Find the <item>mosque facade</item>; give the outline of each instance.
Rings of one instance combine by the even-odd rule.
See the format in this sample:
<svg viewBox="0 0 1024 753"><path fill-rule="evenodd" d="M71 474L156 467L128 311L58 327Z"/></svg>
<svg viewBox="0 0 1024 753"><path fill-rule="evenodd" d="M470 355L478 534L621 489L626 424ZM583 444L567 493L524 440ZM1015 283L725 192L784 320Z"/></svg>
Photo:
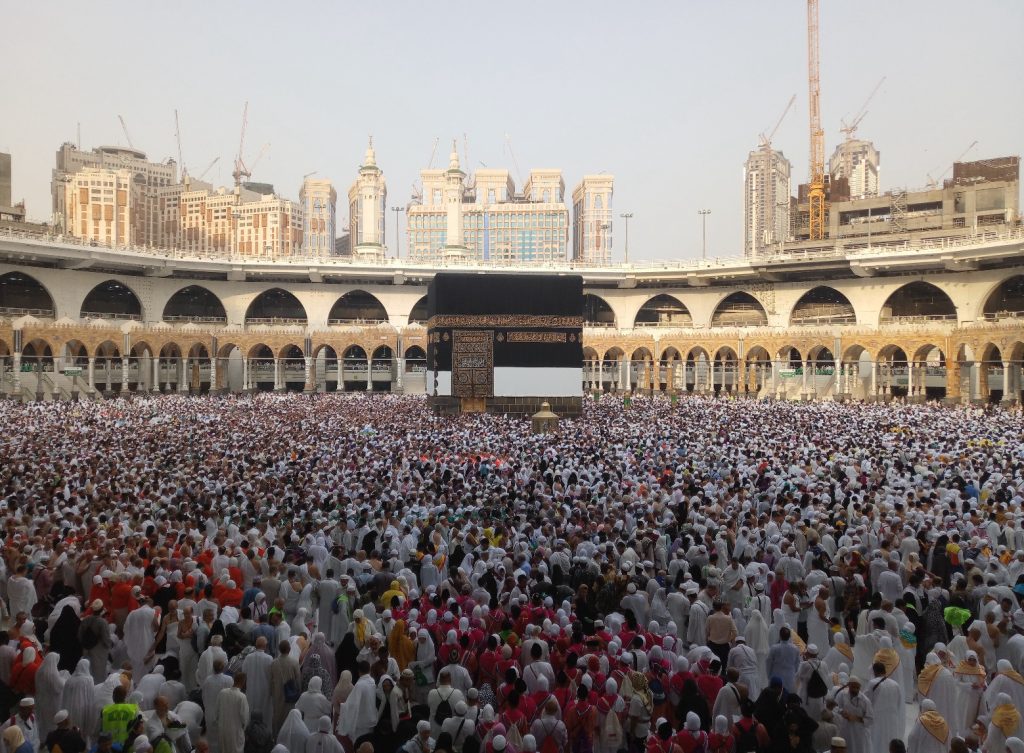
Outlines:
<svg viewBox="0 0 1024 753"><path fill-rule="evenodd" d="M571 263L514 270L498 265L389 259L266 260L213 258L91 246L54 237L0 236L0 359L3 363L2 393L20 399L61 399L136 391L351 390L426 392L426 292L431 277L440 270L582 274L585 294L583 391L723 392L736 396L791 399L927 400L1019 403L1024 385L1024 228L1013 227L971 238L850 250L837 245L831 252L795 258L573 267Z"/></svg>

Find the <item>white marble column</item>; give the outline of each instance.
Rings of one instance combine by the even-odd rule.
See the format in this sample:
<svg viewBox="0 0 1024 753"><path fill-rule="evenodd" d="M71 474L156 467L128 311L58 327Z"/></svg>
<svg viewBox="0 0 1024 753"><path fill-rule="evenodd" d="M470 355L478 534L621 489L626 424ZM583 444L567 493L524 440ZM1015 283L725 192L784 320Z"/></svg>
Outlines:
<svg viewBox="0 0 1024 753"><path fill-rule="evenodd" d="M343 359L339 356L336 363L337 369L337 378L336 391L340 392L344 390L343 377Z"/></svg>
<svg viewBox="0 0 1024 753"><path fill-rule="evenodd" d="M1011 362L1006 361L1002 361L1003 371L1003 389L1002 402L1013 402L1012 387Z"/></svg>
<svg viewBox="0 0 1024 753"><path fill-rule="evenodd" d="M91 391L95 390L94 372L95 372L95 357L88 357L87 374L88 385Z"/></svg>
<svg viewBox="0 0 1024 753"><path fill-rule="evenodd" d="M120 391L123 392L127 391L128 377L128 359L124 356L121 360L121 369Z"/></svg>
<svg viewBox="0 0 1024 753"><path fill-rule="evenodd" d="M178 390L179 393L187 393L189 390L189 375L188 371L189 359L185 357L182 357L179 362L180 372L179 371Z"/></svg>

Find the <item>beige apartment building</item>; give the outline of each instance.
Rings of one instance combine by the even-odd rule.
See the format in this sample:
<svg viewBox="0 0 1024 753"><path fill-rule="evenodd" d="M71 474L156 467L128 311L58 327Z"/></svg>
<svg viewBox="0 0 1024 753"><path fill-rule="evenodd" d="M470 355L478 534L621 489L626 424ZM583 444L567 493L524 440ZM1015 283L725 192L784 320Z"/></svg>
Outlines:
<svg viewBox="0 0 1024 753"><path fill-rule="evenodd" d="M116 147L101 147L87 152L65 143L58 152L52 187L55 225L60 231L90 242L112 246L130 245L180 249L200 255L221 256L236 255L275 259L311 253L329 255L334 243L336 194L329 180L306 179L299 195L312 212L311 227L315 229L310 246L303 245L305 216L304 206L270 193L261 193L243 186L236 189L214 188L212 184L185 176L182 183L177 181L177 166L172 159L165 163L149 163L144 152Z"/></svg>
<svg viewBox="0 0 1024 753"><path fill-rule="evenodd" d="M66 176L58 185L61 191L59 204L62 212L63 229L70 234L88 241L111 246L142 245L140 238L145 236L139 222L142 213L137 211L142 201L143 190L131 170L86 167L75 173Z"/></svg>

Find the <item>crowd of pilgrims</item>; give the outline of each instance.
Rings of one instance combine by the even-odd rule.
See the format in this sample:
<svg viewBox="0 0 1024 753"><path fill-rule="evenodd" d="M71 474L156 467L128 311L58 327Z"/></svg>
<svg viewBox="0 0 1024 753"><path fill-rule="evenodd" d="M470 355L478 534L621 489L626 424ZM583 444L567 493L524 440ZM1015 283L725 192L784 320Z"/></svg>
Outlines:
<svg viewBox="0 0 1024 753"><path fill-rule="evenodd" d="M532 434L525 420L495 415L433 416L422 397L264 395L241 397L153 396L94 403L0 403L0 492L2 496L0 597L0 753L119 751L134 753L810 753L1024 752L1024 610L1024 418L1016 411L974 408L721 400L708 397L587 401L581 418L562 420L555 435Z"/></svg>

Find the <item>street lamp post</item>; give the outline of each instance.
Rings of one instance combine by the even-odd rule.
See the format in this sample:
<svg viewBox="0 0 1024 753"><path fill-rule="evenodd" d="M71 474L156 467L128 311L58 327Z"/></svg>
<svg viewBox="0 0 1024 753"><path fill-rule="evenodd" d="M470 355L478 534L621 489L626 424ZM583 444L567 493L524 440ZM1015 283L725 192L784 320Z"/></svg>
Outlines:
<svg viewBox="0 0 1024 753"><path fill-rule="evenodd" d="M701 216L702 222L702 260L706 260L706 217L711 213L711 209L702 209L697 212Z"/></svg>
<svg viewBox="0 0 1024 753"><path fill-rule="evenodd" d="M399 213L405 210L404 208L399 206L394 206L390 208L395 214L396 225L395 236L395 241L396 257L401 258L400 250L399 220Z"/></svg>
<svg viewBox="0 0 1024 753"><path fill-rule="evenodd" d="M600 245L599 250L603 252L604 245L607 239L607 234L611 227L611 222L602 222L599 226L601 231L600 240ZM611 251L609 248L609 260L611 255Z"/></svg>
<svg viewBox="0 0 1024 753"><path fill-rule="evenodd" d="M625 220L625 244L624 259L626 264L628 265L629 261L628 230L629 226L629 220L634 216L632 212L620 213L620 217Z"/></svg>

